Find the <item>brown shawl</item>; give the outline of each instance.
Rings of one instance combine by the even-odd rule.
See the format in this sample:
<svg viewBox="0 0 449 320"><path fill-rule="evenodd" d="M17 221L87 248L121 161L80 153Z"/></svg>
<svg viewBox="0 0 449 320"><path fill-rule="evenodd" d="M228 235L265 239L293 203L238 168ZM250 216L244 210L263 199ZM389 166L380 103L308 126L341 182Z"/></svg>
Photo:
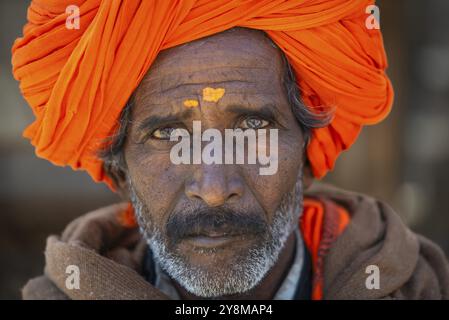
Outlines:
<svg viewBox="0 0 449 320"><path fill-rule="evenodd" d="M445 256L441 249L429 240L410 231L388 205L368 196L341 190L327 185L317 184L307 192L307 196L342 206L350 213L350 222L342 233L330 246L323 260L323 299L449 299L449 265ZM45 252L46 264L44 275L30 280L22 290L24 299L166 299L164 295L155 290L141 275L143 255L146 247L139 234L137 228L126 228L116 219L118 213L126 207L122 204L103 208L76 219L68 225L61 237L52 236L48 238ZM77 265L80 270L80 289L68 290L65 284L68 275L65 268L69 265ZM380 289L367 289L365 284L368 276L365 269L370 265L378 266L380 273ZM324 206L330 208L336 206Z"/></svg>

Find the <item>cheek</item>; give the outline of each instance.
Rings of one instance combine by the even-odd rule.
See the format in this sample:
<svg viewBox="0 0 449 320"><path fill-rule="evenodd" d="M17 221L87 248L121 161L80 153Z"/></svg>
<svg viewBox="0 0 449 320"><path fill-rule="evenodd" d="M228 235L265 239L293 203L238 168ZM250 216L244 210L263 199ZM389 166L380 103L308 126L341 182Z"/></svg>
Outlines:
<svg viewBox="0 0 449 320"><path fill-rule="evenodd" d="M276 173L272 175L259 175L259 169L252 166L247 168L246 173L247 177L246 179L250 181L251 187L260 204L263 206L267 213L271 215L277 210L285 194L292 191L295 185L301 165L303 155L302 142L298 135L285 135L279 137L278 150L278 169Z"/></svg>
<svg viewBox="0 0 449 320"><path fill-rule="evenodd" d="M176 203L175 198L178 192L183 186L182 173L179 172L181 167L172 164L168 153L157 153L150 155L144 152L130 148L129 152L125 152L128 168L128 173L135 190L140 198L149 209L150 213L155 221L163 221L168 214L171 208L171 204Z"/></svg>

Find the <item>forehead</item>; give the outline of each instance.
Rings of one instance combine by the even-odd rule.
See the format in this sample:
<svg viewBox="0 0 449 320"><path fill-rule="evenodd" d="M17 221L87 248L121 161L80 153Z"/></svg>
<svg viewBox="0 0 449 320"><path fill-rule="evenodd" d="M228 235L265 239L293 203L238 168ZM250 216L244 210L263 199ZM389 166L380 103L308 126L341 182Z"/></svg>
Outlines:
<svg viewBox="0 0 449 320"><path fill-rule="evenodd" d="M275 100L282 88L282 75L283 67L281 53L262 31L240 28L236 28L212 36L163 51L158 56L135 92L134 97L136 104L145 114L172 113L182 109L182 102L188 99L198 100L201 105L201 94L205 88L217 88L224 89L225 94L219 104L240 103L242 99L255 101L260 100Z"/></svg>

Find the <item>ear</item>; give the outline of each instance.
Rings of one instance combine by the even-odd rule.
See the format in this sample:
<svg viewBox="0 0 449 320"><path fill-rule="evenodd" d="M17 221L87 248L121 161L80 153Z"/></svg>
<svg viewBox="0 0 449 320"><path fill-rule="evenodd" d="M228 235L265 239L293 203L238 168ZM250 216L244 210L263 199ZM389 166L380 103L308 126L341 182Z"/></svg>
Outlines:
<svg viewBox="0 0 449 320"><path fill-rule="evenodd" d="M117 189L118 193L123 200L128 202L130 201L129 192L129 188L128 184L127 179L121 179L117 184Z"/></svg>
<svg viewBox="0 0 449 320"><path fill-rule="evenodd" d="M303 190L307 190L310 187L314 180L314 177L309 163L306 159L305 162L303 166Z"/></svg>
<svg viewBox="0 0 449 320"><path fill-rule="evenodd" d="M107 171L107 175L113 180L116 190L116 191L121 198L122 200L127 202L130 200L129 193L129 187L127 177L127 173L122 169L116 166L110 166Z"/></svg>

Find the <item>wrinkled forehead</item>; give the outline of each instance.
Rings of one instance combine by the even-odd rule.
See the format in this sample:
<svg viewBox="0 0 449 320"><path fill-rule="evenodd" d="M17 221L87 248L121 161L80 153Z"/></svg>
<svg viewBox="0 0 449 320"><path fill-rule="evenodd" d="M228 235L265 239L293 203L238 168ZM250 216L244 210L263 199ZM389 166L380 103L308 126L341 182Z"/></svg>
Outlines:
<svg viewBox="0 0 449 320"><path fill-rule="evenodd" d="M244 91L248 94L255 93L259 90L267 92L274 89L272 81L279 82L283 68L281 52L263 31L241 28L234 28L223 32L162 51L158 56L136 91L135 96L136 101L143 103L154 102L166 103L166 99L180 99L205 86L226 87L228 93Z"/></svg>
<svg viewBox="0 0 449 320"><path fill-rule="evenodd" d="M160 52L153 64L146 78L149 80L164 73L188 70L194 71L202 66L207 68L209 63L216 62L209 67L218 66L237 66L242 67L246 64L249 67L263 66L266 67L272 65L280 53L268 36L263 31L244 28L235 28L175 47Z"/></svg>

